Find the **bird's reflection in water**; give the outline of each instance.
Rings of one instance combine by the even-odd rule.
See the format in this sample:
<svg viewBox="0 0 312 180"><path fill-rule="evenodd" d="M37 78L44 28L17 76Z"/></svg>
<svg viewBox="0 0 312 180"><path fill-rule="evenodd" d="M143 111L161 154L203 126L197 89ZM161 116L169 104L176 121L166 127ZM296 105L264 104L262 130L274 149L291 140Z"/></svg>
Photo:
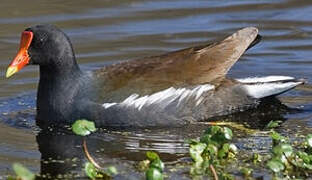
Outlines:
<svg viewBox="0 0 312 180"><path fill-rule="evenodd" d="M84 155L82 148L82 142L83 138L82 137L67 133L47 130L42 130L37 136L37 141L39 148L40 153L41 151L41 171L40 173L42 177L54 178L59 177L64 175L72 177L82 176L82 172L83 164L87 161Z"/></svg>
<svg viewBox="0 0 312 180"><path fill-rule="evenodd" d="M139 161L145 159L145 151L150 150L157 151L160 155L163 161L170 164L179 163L179 161L188 157L188 145L184 142L187 139L199 137L201 134L209 125L197 124L193 124L185 127L178 128L139 130L115 131L101 130L87 137L78 136L69 131L63 130L41 130L37 136L37 140L41 154L41 175L44 177L50 177L54 178L67 176L68 177L86 177L83 170L84 165L87 160L82 147L83 137L86 140L89 153L102 166L114 165L119 171L124 172L124 175L118 175L120 179L133 177L135 179L144 177L144 173L137 171L135 167ZM287 113L295 113L299 110L289 108L276 99L270 99L269 102L261 103L257 109L249 110L231 115L217 118L212 120L220 120L232 121L247 124L248 128L263 129L270 120L285 120L284 115ZM248 138L248 136L239 138Z"/></svg>
<svg viewBox="0 0 312 180"><path fill-rule="evenodd" d="M181 155L187 154L187 147L182 136L178 135L170 135L171 132L164 130L153 132L150 130L142 130L133 132L125 131L113 131L101 130L87 137L82 137L75 135L69 131L61 130L54 131L48 130L41 130L37 136L37 141L41 155L41 171L40 173L42 177L58 178L61 177L85 177L84 170L84 164L88 161L85 155L82 145L85 138L88 149L88 151L95 160L99 164L103 167L108 167L109 165L113 165L117 168L119 172L126 172L126 174L120 173L117 177L120 179L132 177L135 179L143 177L144 173L137 171L135 167L140 160L146 159L145 152L148 150L153 150L159 152L165 162L177 160Z"/></svg>

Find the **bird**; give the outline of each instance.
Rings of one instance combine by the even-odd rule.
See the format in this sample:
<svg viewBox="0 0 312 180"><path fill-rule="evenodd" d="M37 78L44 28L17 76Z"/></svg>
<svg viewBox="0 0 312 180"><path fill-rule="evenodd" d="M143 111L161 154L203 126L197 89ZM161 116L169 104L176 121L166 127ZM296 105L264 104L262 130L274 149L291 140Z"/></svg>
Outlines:
<svg viewBox="0 0 312 180"><path fill-rule="evenodd" d="M246 27L239 30L220 41L174 51L159 55L124 61L90 71L84 72L80 69L76 59L72 44L68 36L60 29L54 25L48 24L39 24L27 28L22 32L19 50L16 56L10 64L6 73L7 79L27 65L39 65L40 76L37 93L36 112L36 122L39 127L44 128L52 126L70 125L78 119L86 119L94 122L97 127L112 128L122 128L177 127L208 120L213 117L226 115L256 107L265 97L274 97L304 83L304 80L288 76L279 76L251 77L236 79L227 77L228 71L243 54L248 49L260 42L261 38L256 27Z"/></svg>

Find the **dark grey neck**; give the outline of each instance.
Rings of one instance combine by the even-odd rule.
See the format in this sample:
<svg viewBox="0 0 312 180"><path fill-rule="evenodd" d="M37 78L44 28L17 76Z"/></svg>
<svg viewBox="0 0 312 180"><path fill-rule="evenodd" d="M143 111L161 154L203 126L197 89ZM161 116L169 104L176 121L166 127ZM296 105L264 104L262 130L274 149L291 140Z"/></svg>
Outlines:
<svg viewBox="0 0 312 180"><path fill-rule="evenodd" d="M83 74L80 69L73 56L71 59L67 57L65 62L62 60L53 62L63 62L61 63L56 63L48 66L40 65L40 78L38 90L37 95L37 117L40 121L45 122L58 122L56 121L65 122L69 119L75 110L73 106L81 90L83 85L81 81Z"/></svg>
<svg viewBox="0 0 312 180"><path fill-rule="evenodd" d="M55 79L55 80L59 79L61 80L75 78L76 76L80 76L82 73L76 61L74 56L67 56L67 59L63 58L55 60L52 60L53 64L52 63L47 65L40 65L40 80L45 79L43 80Z"/></svg>

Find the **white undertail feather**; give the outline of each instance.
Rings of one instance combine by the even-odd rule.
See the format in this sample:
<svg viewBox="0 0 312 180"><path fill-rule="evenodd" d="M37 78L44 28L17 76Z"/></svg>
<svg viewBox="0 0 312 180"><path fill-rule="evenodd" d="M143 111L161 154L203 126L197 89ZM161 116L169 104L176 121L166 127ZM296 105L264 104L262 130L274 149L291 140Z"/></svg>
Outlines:
<svg viewBox="0 0 312 180"><path fill-rule="evenodd" d="M257 83L271 82L275 81L290 80L294 79L294 77L286 76L266 76L264 77L251 77L239 79L235 79L238 81L244 83L255 83L259 82Z"/></svg>
<svg viewBox="0 0 312 180"><path fill-rule="evenodd" d="M293 77L285 76L269 76L265 77L259 77L240 79L236 79L242 83L247 83L242 85L245 89L247 94L252 97L257 98L262 98L274 95L277 95L293 88L300 84L304 83L303 82L297 81L290 81L295 79ZM282 82L286 80L291 80L287 82Z"/></svg>
<svg viewBox="0 0 312 180"><path fill-rule="evenodd" d="M204 84L206 85L200 85L193 88L179 88L177 89L172 87L159 92L153 94L140 97L139 96L138 94L133 94L131 95L123 101L119 103L104 103L102 107L107 108L117 105L126 106L131 106L136 108L140 111L144 106L157 105L162 108L164 108L171 104L175 102L178 107L182 101L188 99L188 98L192 98L196 101L196 105L199 105L203 99L201 96L203 93L211 90L214 89L214 86L209 84Z"/></svg>

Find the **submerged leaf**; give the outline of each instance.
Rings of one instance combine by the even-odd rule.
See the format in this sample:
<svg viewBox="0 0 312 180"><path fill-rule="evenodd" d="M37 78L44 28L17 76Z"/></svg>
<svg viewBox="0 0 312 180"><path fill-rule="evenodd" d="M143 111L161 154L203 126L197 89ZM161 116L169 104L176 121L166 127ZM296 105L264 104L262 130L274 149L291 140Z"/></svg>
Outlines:
<svg viewBox="0 0 312 180"><path fill-rule="evenodd" d="M94 122L86 120L77 120L72 126L72 130L76 135L85 136L91 134L91 132L95 132L96 130L96 128Z"/></svg>
<svg viewBox="0 0 312 180"><path fill-rule="evenodd" d="M282 121L273 121L273 120L269 122L266 126L266 128L270 129L278 127Z"/></svg>
<svg viewBox="0 0 312 180"><path fill-rule="evenodd" d="M25 180L34 180L35 178L35 174L34 174L25 167L22 165L18 163L14 163L13 165L13 169L16 174L18 177L18 179Z"/></svg>
<svg viewBox="0 0 312 180"><path fill-rule="evenodd" d="M244 167L242 168L240 169L242 170L240 170L242 174L246 177L251 176L253 172L253 169Z"/></svg>
<svg viewBox="0 0 312 180"><path fill-rule="evenodd" d="M108 172L106 173L110 176L113 176L118 174L117 168L113 166L109 166L106 171Z"/></svg>

